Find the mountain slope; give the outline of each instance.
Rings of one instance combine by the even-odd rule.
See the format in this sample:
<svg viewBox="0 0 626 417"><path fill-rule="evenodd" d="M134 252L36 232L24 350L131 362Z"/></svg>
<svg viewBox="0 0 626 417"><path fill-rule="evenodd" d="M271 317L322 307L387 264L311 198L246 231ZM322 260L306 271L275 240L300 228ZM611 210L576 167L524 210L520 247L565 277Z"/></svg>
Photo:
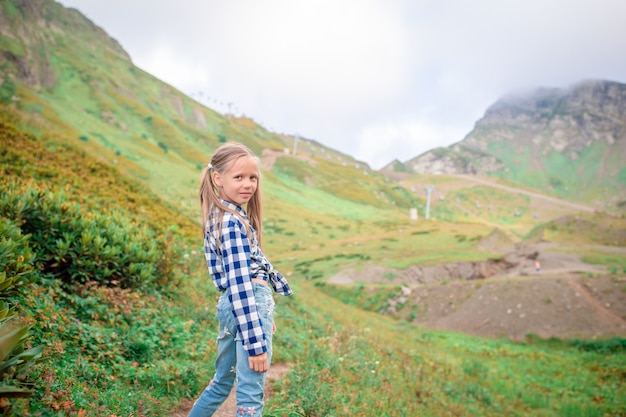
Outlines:
<svg viewBox="0 0 626 417"><path fill-rule="evenodd" d="M205 107L135 66L119 44L76 10L68 9L51 0L3 1L0 8L0 67L3 75L0 99L15 109L26 122L25 127L33 132L55 137L57 141L80 143L88 152L116 166L124 173L142 180L154 191L185 210L190 217L197 215L196 198L198 176L213 150L226 141L243 142L260 156L267 150L279 155L270 169L277 175L268 175L268 180L275 181L267 194L268 199L279 200L295 191L306 194L319 187L342 200L364 202L380 209L415 206L421 201L352 158L310 140L300 139L297 157L285 154L284 150L293 148L294 138L267 131L250 119L225 116Z"/></svg>
<svg viewBox="0 0 626 417"><path fill-rule="evenodd" d="M439 148L410 160L404 164L419 173L475 174L492 175L522 183L542 191L575 201L591 203L600 208L612 210L619 209L626 199L626 166L623 161L626 154L626 84L599 80L581 82L566 89L540 89L527 93L506 96L490 107L472 131L460 142L447 148Z"/></svg>

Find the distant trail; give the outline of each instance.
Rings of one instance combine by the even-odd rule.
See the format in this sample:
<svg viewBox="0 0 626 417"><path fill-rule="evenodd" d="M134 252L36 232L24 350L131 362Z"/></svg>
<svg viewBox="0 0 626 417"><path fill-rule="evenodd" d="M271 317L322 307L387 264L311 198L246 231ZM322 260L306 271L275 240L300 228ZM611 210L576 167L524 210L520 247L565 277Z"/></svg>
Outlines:
<svg viewBox="0 0 626 417"><path fill-rule="evenodd" d="M622 318L606 308L581 284L573 280L567 280L568 285L584 298L591 307L594 312L605 320L609 324L624 328L626 327L626 322Z"/></svg>
<svg viewBox="0 0 626 417"><path fill-rule="evenodd" d="M469 175L454 175L457 177L470 181L479 183L511 192L516 193L524 194L529 196L547 201L577 210L588 212L593 212L597 209L588 206L575 203L560 199L529 191L504 185L478 177Z"/></svg>

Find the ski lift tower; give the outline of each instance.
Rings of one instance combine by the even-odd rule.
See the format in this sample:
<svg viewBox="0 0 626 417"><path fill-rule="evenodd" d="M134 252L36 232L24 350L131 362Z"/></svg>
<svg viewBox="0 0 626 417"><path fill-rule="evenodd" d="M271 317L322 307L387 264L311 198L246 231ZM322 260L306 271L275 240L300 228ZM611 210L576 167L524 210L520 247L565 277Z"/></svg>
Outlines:
<svg viewBox="0 0 626 417"><path fill-rule="evenodd" d="M298 141L299 139L299 135L297 134L295 135L294 136L293 154L295 156L296 156L297 150Z"/></svg>
<svg viewBox="0 0 626 417"><path fill-rule="evenodd" d="M427 194L427 201L425 215L425 219L429 219L430 209L430 203L432 190L433 192L435 188L433 186L429 185L425 187L425 190Z"/></svg>
<svg viewBox="0 0 626 417"><path fill-rule="evenodd" d="M232 108L233 104L232 102L228 102L227 104L228 108L227 116L228 120L231 120L233 114L232 112Z"/></svg>

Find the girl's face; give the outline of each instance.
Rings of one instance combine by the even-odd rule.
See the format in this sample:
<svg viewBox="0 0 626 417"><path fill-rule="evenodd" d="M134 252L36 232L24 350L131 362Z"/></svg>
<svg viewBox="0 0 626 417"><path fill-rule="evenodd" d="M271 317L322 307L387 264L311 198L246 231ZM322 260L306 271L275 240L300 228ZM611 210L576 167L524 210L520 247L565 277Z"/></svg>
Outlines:
<svg viewBox="0 0 626 417"><path fill-rule="evenodd" d="M237 159L229 169L222 174L214 171L213 176L214 182L219 186L219 194L221 198L230 202L241 206L249 201L257 190L259 175L258 163L255 158L248 156L244 156Z"/></svg>

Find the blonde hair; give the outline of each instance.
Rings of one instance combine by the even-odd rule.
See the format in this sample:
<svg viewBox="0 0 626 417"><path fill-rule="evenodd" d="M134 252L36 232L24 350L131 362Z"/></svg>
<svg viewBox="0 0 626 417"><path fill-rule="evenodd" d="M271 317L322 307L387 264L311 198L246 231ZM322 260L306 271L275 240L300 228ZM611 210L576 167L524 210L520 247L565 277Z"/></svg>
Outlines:
<svg viewBox="0 0 626 417"><path fill-rule="evenodd" d="M211 160L210 164L205 167L201 176L201 182L199 194L202 213L203 234L209 225L217 229L219 235L221 231L222 220L224 212L229 212L240 218L245 225L247 233L251 237L250 225L256 232L259 245L261 245L262 227L260 186L260 177L259 177L256 190L247 204L246 210L250 224L237 213L233 210L223 204L219 196L219 190L213 179L213 171L223 175L228 171L239 158L244 157L251 157L258 161L257 157L251 150L241 143L228 143L219 147L215 152ZM215 243L219 246L219 237Z"/></svg>

